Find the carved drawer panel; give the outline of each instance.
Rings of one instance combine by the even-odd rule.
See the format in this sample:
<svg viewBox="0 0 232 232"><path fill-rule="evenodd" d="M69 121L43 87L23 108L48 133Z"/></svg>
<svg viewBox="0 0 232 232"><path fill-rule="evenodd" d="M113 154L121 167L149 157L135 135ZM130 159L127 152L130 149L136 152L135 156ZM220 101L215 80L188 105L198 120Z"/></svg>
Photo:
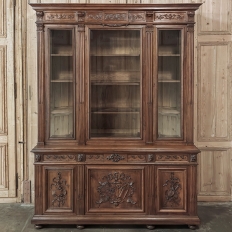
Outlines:
<svg viewBox="0 0 232 232"><path fill-rule="evenodd" d="M107 213L128 212L144 212L144 167L140 166L123 166L121 167L108 165L100 166L94 165L90 165L86 167L87 187L87 198L86 213L94 213L103 212Z"/></svg>
<svg viewBox="0 0 232 232"><path fill-rule="evenodd" d="M187 191L187 168L177 168L165 167L159 168L158 166L157 171L157 189L158 195L157 208L157 212L162 213L168 213L187 212L187 199L186 195Z"/></svg>
<svg viewBox="0 0 232 232"><path fill-rule="evenodd" d="M45 183L45 185L43 193L43 206L44 210L43 210L45 214L50 213L62 212L67 213L73 213L74 211L73 193L74 185L73 187L74 180L73 182L74 176L74 167L72 166L65 167L61 166L52 167L50 166L44 166L43 169L43 180Z"/></svg>
<svg viewBox="0 0 232 232"><path fill-rule="evenodd" d="M188 19L187 13L181 12L155 12L154 21L161 22L180 22L187 21Z"/></svg>

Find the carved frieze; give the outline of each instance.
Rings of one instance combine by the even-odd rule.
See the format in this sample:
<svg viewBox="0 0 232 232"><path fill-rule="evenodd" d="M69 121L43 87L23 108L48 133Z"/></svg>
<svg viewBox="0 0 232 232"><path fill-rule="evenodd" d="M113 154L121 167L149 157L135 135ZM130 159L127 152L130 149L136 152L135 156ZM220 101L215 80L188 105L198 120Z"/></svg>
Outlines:
<svg viewBox="0 0 232 232"><path fill-rule="evenodd" d="M99 154L95 155L86 155L86 160L87 162L96 161L101 162L99 161L104 161L104 155L102 154Z"/></svg>
<svg viewBox="0 0 232 232"><path fill-rule="evenodd" d="M103 12L96 12L98 13L94 12L88 12L90 13L86 13L86 20L89 21L102 21L104 17L104 16Z"/></svg>
<svg viewBox="0 0 232 232"><path fill-rule="evenodd" d="M128 155L128 161L131 162L146 162L146 158L145 155Z"/></svg>
<svg viewBox="0 0 232 232"><path fill-rule="evenodd" d="M175 20L179 21L184 20L185 16L185 14L183 13L156 13L155 16L155 20L161 20L159 21L166 20L172 20L173 22L173 20L177 21Z"/></svg>
<svg viewBox="0 0 232 232"><path fill-rule="evenodd" d="M165 194L165 200L164 204L165 206L168 205L171 207L179 206L181 201L179 189L180 191L181 189L180 179L174 176L174 172L171 172L170 177L170 179L166 180L164 184L163 183L163 187L167 188L166 189Z"/></svg>
<svg viewBox="0 0 232 232"><path fill-rule="evenodd" d="M146 16L144 12L133 12L135 13L130 13L128 14L128 18L130 22L145 22L146 20Z"/></svg>
<svg viewBox="0 0 232 232"><path fill-rule="evenodd" d="M166 155L157 155L156 158L157 161L188 161L188 156L186 155L175 155L170 154Z"/></svg>
<svg viewBox="0 0 232 232"><path fill-rule="evenodd" d="M126 21L127 19L127 13L105 13L104 16L104 20L107 21Z"/></svg>
<svg viewBox="0 0 232 232"><path fill-rule="evenodd" d="M114 162L118 162L125 159L126 158L122 155L116 154L112 154L108 156L107 155L107 160L112 160Z"/></svg>
<svg viewBox="0 0 232 232"><path fill-rule="evenodd" d="M76 161L76 155L72 154L67 155L59 154L48 154L50 155L45 155L44 157L44 161Z"/></svg>
<svg viewBox="0 0 232 232"><path fill-rule="evenodd" d="M75 13L47 13L45 19L46 17L46 20L54 21L57 20L74 20L75 18Z"/></svg>
<svg viewBox="0 0 232 232"><path fill-rule="evenodd" d="M128 203L132 204L136 204L136 202L132 199L135 191L134 182L130 176L125 174L126 173L114 172L116 173L111 173L103 177L102 178L99 182L99 186L97 188L98 194L99 192L99 197L100 199L95 203L99 205L99 207L104 203L108 202L116 207L125 202Z"/></svg>
<svg viewBox="0 0 232 232"><path fill-rule="evenodd" d="M67 197L67 192L66 187L68 186L66 182L66 180L62 179L61 172L58 172L57 175L57 177L54 177L51 186L51 192L53 200L52 201L52 206L55 207L60 207L64 205Z"/></svg>

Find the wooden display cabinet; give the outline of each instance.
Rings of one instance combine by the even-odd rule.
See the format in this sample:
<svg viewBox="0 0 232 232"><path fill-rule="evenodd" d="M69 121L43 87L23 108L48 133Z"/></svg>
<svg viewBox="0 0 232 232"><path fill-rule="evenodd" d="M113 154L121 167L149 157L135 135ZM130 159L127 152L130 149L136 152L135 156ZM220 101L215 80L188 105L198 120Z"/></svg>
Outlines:
<svg viewBox="0 0 232 232"><path fill-rule="evenodd" d="M150 229L159 224L186 224L193 228L200 223L197 213L197 192L196 188L197 156L199 150L193 145L193 67L194 15L200 4L51 4L31 4L37 15L38 59L38 144L33 150L35 157L35 214L32 221L39 229L44 224L76 224L78 228L91 224L145 224Z"/></svg>

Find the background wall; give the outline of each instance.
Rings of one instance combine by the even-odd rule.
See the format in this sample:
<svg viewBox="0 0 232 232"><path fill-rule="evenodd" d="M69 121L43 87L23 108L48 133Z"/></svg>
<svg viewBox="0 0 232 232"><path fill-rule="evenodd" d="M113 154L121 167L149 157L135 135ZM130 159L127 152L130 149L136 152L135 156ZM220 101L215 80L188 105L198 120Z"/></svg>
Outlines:
<svg viewBox="0 0 232 232"><path fill-rule="evenodd" d="M232 9L231 0L139 0L30 0L31 3L39 2L44 3L153 3L181 3L204 2L196 16L197 24L195 30L195 115L195 145L200 148L201 152L198 159L199 165L198 191L199 200L206 201L231 201L232 197L231 193L232 175L232 74L231 70L232 54L231 43L232 45L232 26L231 13ZM24 100L23 105L24 108L22 112L26 113L26 118L20 113L16 115L22 118L22 124L25 130L24 136L26 141L24 148L24 155L20 159L17 166L22 176L21 180L32 180L32 194L34 194L34 169L33 165L34 159L30 150L36 145L37 139L37 84L36 77L37 73L36 66L36 36L35 13L30 6L18 0L18 14L23 15L17 19L15 27L20 29L16 34L16 40L20 46L17 47L15 53L21 63L22 73L16 78L20 85L19 91ZM21 136L18 131L17 136Z"/></svg>

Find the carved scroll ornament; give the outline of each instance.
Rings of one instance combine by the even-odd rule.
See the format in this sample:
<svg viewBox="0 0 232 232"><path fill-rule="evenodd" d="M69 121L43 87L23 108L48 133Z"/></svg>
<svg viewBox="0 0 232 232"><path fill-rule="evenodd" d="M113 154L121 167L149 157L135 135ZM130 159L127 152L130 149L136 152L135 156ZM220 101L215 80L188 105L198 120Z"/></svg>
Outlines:
<svg viewBox="0 0 232 232"><path fill-rule="evenodd" d="M47 14L46 17L47 20L70 20L74 19L75 15L73 14L60 13L56 13L54 14Z"/></svg>
<svg viewBox="0 0 232 232"><path fill-rule="evenodd" d="M155 19L160 20L180 20L184 19L184 15L182 14L168 13L164 13L166 14L157 14L155 18Z"/></svg>
<svg viewBox="0 0 232 232"><path fill-rule="evenodd" d="M116 173L111 173L107 175L102 178L102 181L99 181L99 185L97 189L100 199L95 203L99 205L99 208L103 202L104 203L108 202L116 207L125 202L127 203L136 204L136 203L132 198L135 191L134 184L134 183L130 176L123 173L115 172Z"/></svg>
<svg viewBox="0 0 232 232"><path fill-rule="evenodd" d="M108 160L112 160L114 162L119 162L120 160L124 160L125 159L124 156L117 154L112 154L108 156L107 157Z"/></svg>

